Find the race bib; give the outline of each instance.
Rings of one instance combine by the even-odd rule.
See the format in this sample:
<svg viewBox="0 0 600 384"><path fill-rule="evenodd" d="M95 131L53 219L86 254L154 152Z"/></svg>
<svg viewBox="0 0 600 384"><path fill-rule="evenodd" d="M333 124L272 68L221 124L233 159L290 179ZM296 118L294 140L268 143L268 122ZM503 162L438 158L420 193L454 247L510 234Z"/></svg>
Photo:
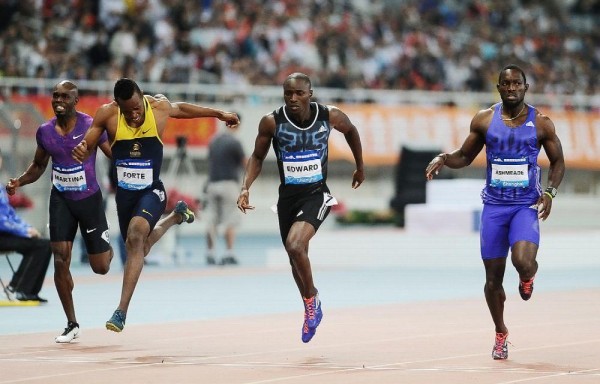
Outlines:
<svg viewBox="0 0 600 384"><path fill-rule="evenodd" d="M66 191L84 191L87 189L87 185L85 171L82 164L78 164L69 166L64 166L53 164L52 169L52 181L57 190L61 192Z"/></svg>
<svg viewBox="0 0 600 384"><path fill-rule="evenodd" d="M289 152L283 153L282 157L284 177L285 184L308 184L317 182L323 179L320 157L318 151L314 150L315 151Z"/></svg>
<svg viewBox="0 0 600 384"><path fill-rule="evenodd" d="M529 186L528 163L526 157L515 158L495 157L491 161L491 175L490 186L498 188L523 188Z"/></svg>
<svg viewBox="0 0 600 384"><path fill-rule="evenodd" d="M118 186L124 189L131 190L140 190L148 188L153 182L153 175L152 160L118 160L116 163Z"/></svg>

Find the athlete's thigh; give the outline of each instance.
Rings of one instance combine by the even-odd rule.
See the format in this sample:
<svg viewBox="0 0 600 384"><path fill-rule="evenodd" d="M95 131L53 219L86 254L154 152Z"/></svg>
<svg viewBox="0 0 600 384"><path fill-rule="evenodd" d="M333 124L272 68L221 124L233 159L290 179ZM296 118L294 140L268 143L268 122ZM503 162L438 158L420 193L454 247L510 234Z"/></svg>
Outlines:
<svg viewBox="0 0 600 384"><path fill-rule="evenodd" d="M101 190L92 195L78 202L76 215L79 219L80 231L85 243L88 254L99 254L110 250L110 243L109 230L103 203Z"/></svg>
<svg viewBox="0 0 600 384"><path fill-rule="evenodd" d="M277 203L277 211L278 221L281 239L283 244L285 244L288 235L291 227L294 222L294 217L299 213L300 207L300 203L298 199L282 199L280 198Z"/></svg>
<svg viewBox="0 0 600 384"><path fill-rule="evenodd" d="M144 218L149 224L151 232L154 227L161 218L165 211L167 201L164 187L161 182L160 184L154 186L150 189L144 190L141 194L133 210L131 218L138 216Z"/></svg>
<svg viewBox="0 0 600 384"><path fill-rule="evenodd" d="M304 221L295 221L292 225L288 234L287 239L288 242L295 243L304 244L305 247L308 247L309 242L316 233L316 230L314 226L308 222Z"/></svg>
<svg viewBox="0 0 600 384"><path fill-rule="evenodd" d="M312 224L316 232L324 221L331 210L331 206L329 204L331 196L328 192L320 192L309 195L301 200L300 209L294 218L294 222L303 221Z"/></svg>
<svg viewBox="0 0 600 384"><path fill-rule="evenodd" d="M132 217L133 217L133 213L140 195L141 195L139 191L131 191L118 188L115 195L115 200L120 233L123 240L126 240L129 223Z"/></svg>
<svg viewBox="0 0 600 384"><path fill-rule="evenodd" d="M515 247L513 247L516 243L523 241L535 245L533 248L524 246L523 250L529 252L539 246L540 238L539 222L537 208L528 206L520 206L513 215L510 225L509 234L509 239L510 245L513 249L513 253Z"/></svg>
<svg viewBox="0 0 600 384"><path fill-rule="evenodd" d="M71 204L69 204L69 200L65 199L56 189L52 188L49 203L49 224L50 240L53 242L73 242L77 231L78 221L71 209Z"/></svg>
<svg viewBox="0 0 600 384"><path fill-rule="evenodd" d="M481 257L485 260L490 259L507 257L510 245L508 235L510 220L512 214L512 210L510 206L502 205L498 205L484 204L481 217L480 238Z"/></svg>

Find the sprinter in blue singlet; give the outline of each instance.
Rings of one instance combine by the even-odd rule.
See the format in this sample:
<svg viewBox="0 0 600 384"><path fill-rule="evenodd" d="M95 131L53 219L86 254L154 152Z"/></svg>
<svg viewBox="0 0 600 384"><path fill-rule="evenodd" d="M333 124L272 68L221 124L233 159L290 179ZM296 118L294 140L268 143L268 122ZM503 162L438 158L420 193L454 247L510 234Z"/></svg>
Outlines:
<svg viewBox="0 0 600 384"><path fill-rule="evenodd" d="M497 88L502 101L477 113L471 122L470 132L461 148L449 153L443 153L435 157L426 168L426 178L431 179L445 165L454 169L468 166L485 146L486 150L487 170L486 183L482 193L483 207L480 231L481 254L486 272L485 296L495 327L496 336L491 356L495 359L506 359L508 355L507 344L508 330L504 321L504 304L506 297L503 286L503 280L509 249L511 253L511 260L519 275L520 281L518 289L523 300L528 300L532 296L534 278L538 268L536 257L540 240L539 219L545 220L551 212L552 204L565 171L565 165L561 144L551 120L534 107L525 103L524 98L529 87L524 71L516 65L508 65L500 72ZM542 146L550 162L546 190L542 188L542 176L537 161Z"/></svg>

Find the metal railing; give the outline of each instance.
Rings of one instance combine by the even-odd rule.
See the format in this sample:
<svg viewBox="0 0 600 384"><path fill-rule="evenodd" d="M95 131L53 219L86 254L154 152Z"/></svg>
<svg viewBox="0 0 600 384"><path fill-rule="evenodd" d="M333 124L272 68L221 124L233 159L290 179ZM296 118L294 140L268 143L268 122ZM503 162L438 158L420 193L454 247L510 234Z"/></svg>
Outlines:
<svg viewBox="0 0 600 384"><path fill-rule="evenodd" d="M404 105L443 106L454 105L460 107L486 106L498 101L498 94L494 92L455 92L410 90L339 89L314 87L315 96L319 101L329 103L371 103L379 105ZM281 103L283 94L281 86L247 86L210 84L154 83L139 82L140 87L148 94L162 93L171 98L216 103L244 103L255 105ZM537 106L542 106L557 110L600 111L600 95L576 95L540 94L532 92L527 94L527 102ZM14 94L32 95L37 94L49 95L54 86L60 79L47 79L12 77L0 78L0 94L7 100ZM75 80L81 94L91 94L101 96L112 97L114 81Z"/></svg>

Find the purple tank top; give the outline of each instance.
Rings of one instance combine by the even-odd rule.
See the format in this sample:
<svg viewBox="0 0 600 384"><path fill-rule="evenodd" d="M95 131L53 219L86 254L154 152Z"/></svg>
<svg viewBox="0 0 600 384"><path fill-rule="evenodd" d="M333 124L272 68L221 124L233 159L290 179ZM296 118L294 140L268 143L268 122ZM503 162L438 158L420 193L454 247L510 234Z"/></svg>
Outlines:
<svg viewBox="0 0 600 384"><path fill-rule="evenodd" d="M536 128L535 109L528 105L527 117L524 123L517 127L507 127L501 119L501 103L494 105L494 114L486 135L486 146L487 168L486 185L482 192L482 199L484 204L499 204L518 205L535 204L542 192L541 187L541 170L537 163L539 151Z"/></svg>
<svg viewBox="0 0 600 384"><path fill-rule="evenodd" d="M52 176L52 186L62 193L65 198L72 200L81 200L94 194L100 189L96 177L95 163L96 159L96 150L92 151L87 159L81 164L72 158L71 154L74 147L81 142L92 122L92 117L82 112L76 112L77 120L74 129L66 136L59 134L55 127L57 118L55 117L46 122L39 127L36 134L36 139L38 146L44 149L51 156ZM98 143L100 145L107 140L107 135L104 131Z"/></svg>

